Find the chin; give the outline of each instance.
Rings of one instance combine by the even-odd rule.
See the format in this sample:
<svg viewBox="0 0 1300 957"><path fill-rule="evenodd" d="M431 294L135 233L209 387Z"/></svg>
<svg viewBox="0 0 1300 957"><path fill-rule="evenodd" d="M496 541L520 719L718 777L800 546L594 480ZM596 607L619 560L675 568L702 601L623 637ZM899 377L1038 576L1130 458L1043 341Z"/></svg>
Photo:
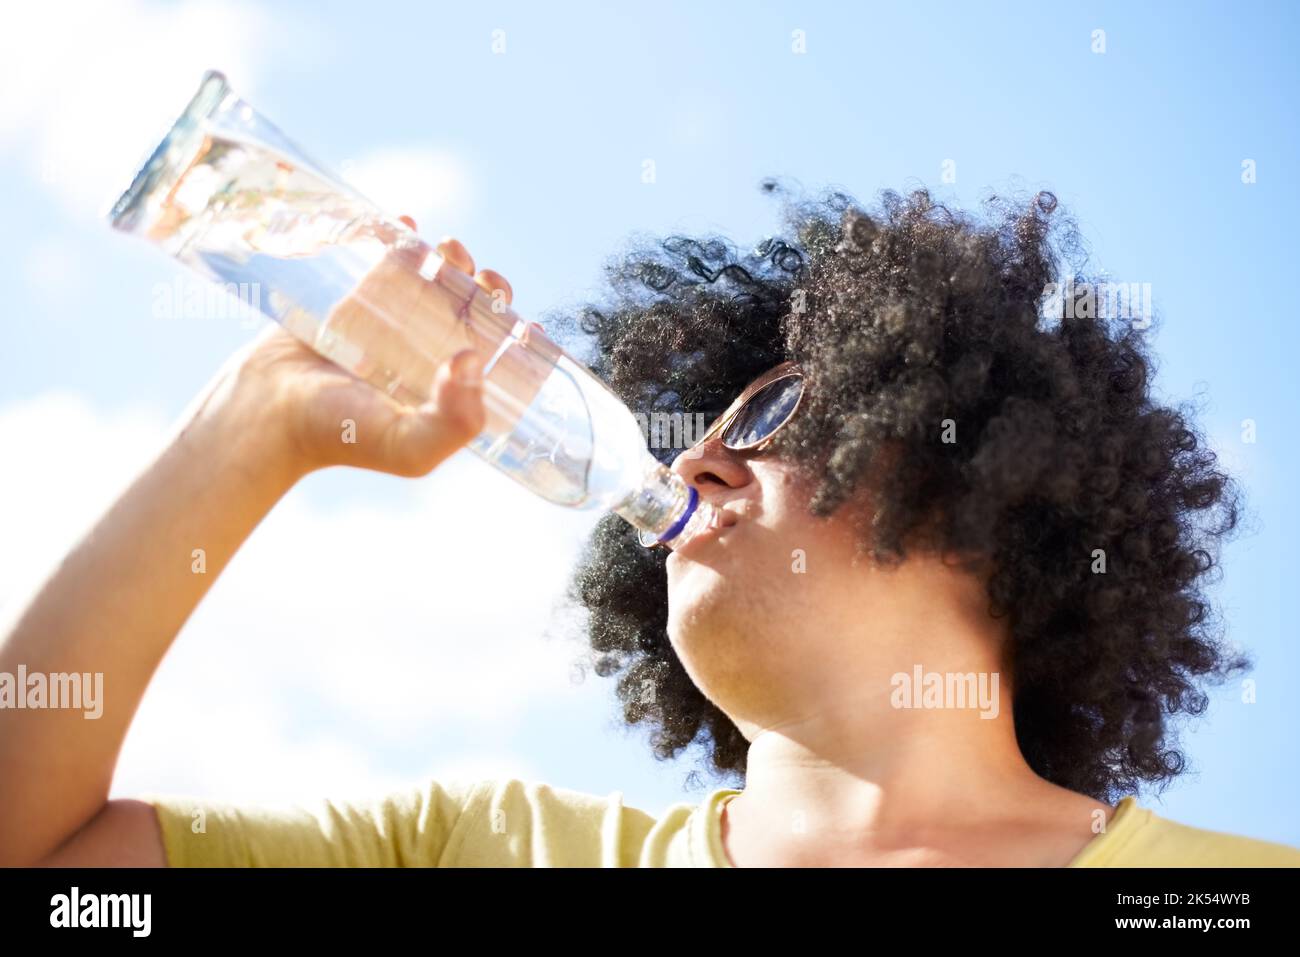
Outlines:
<svg viewBox="0 0 1300 957"><path fill-rule="evenodd" d="M737 632L742 627L736 616L742 605L744 590L732 579L703 566L695 566L669 589L669 610L667 631L674 646L684 658L693 644L703 641L716 645L722 636Z"/></svg>

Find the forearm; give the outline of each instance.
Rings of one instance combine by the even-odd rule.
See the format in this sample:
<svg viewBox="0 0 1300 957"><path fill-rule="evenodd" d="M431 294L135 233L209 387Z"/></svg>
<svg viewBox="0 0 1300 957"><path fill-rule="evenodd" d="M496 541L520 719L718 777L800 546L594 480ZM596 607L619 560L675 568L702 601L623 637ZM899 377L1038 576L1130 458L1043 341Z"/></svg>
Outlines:
<svg viewBox="0 0 1300 957"><path fill-rule="evenodd" d="M0 864L30 864L57 847L100 810L106 802L120 748L146 687L177 632L243 541L296 479L278 446L228 401L229 385L221 379L184 419L165 448L63 560L0 638L0 672L16 676L23 665L27 674L103 674L101 714L89 720L84 709L0 708Z"/></svg>

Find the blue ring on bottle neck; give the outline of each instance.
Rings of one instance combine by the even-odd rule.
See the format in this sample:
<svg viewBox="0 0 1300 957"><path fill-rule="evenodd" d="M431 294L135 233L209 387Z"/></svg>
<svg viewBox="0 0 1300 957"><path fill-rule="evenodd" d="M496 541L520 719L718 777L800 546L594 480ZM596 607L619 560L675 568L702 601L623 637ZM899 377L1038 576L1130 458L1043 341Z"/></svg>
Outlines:
<svg viewBox="0 0 1300 957"><path fill-rule="evenodd" d="M677 536L685 526L697 507L699 496L694 486L688 486L688 503L681 517L661 536L657 539L657 543L663 543Z"/></svg>

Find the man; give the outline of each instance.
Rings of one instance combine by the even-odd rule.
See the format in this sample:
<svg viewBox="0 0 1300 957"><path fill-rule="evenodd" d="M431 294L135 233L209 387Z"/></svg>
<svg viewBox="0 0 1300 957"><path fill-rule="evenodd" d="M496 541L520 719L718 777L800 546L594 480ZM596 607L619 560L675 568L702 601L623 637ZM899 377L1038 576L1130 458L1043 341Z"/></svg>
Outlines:
<svg viewBox="0 0 1300 957"><path fill-rule="evenodd" d="M1244 667L1212 635L1201 581L1236 517L1234 489L1184 416L1151 400L1142 322L1088 307L1086 282L1063 294L1054 199L1045 193L1025 204L993 203L984 221L943 208L923 193L887 195L873 216L842 195L789 207L789 234L740 259L723 240L675 238L631 253L614 268L611 299L576 320L597 346L592 368L634 408L708 413L716 426L692 448L663 450L675 469L726 517L723 526L670 552L644 549L628 526L612 516L598 526L571 593L587 609L595 667L617 677L626 720L650 725L660 757L702 742L714 768L744 780L656 816L605 797L519 780L426 782L380 801L272 809L149 794L145 800L106 800L116 755L149 678L191 609L260 519L302 474L334 463L423 475L474 436L485 420L472 352L440 366L429 407L404 408L277 332L234 360L199 400L172 442L64 562L12 628L0 650L0 670L80 670L85 661L113 662L114 703L92 727L59 713L0 713L0 845L4 863L157 864L884 866L1300 865L1300 850L1183 826L1151 814L1127 791L1172 779L1183 766L1168 737L1167 714L1202 706L1197 681ZM205 541L209 575L195 576L174 557ZM485 270L474 275L484 292L510 295L504 278ZM469 253L450 239L438 251L472 275ZM341 419L355 420L358 443L338 442Z"/></svg>

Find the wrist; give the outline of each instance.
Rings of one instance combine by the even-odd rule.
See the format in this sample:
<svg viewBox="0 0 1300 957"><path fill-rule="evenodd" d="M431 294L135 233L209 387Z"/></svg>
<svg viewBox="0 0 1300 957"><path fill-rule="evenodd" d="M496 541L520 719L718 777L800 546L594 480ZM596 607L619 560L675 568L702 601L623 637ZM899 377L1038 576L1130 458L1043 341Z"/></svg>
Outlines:
<svg viewBox="0 0 1300 957"><path fill-rule="evenodd" d="M273 399L262 395L237 357L220 373L183 418L178 443L203 458L217 471L227 473L260 497L280 497L312 468L303 460Z"/></svg>

